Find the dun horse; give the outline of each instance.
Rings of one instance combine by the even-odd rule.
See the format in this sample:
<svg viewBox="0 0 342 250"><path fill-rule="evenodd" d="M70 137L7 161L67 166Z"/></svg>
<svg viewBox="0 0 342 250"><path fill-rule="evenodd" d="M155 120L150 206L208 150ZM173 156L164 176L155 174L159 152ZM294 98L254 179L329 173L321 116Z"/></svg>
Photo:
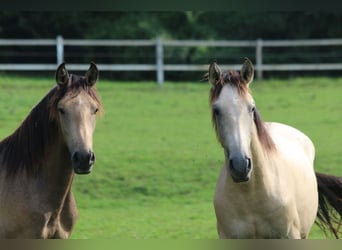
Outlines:
<svg viewBox="0 0 342 250"><path fill-rule="evenodd" d="M254 71L251 61L246 58L240 72L232 71L222 71L215 61L210 66L206 77L211 84L210 97L213 124L219 141L224 149L225 162L218 179L214 200L214 204L217 221L217 229L220 238L285 238L304 239L308 237L311 228L317 216L321 226L326 225L337 238L341 233L340 229L342 209L342 178L334 176L315 173L313 166L314 164L315 150L312 141L300 131L292 127L279 123L262 121L248 86L253 81Z"/></svg>
<svg viewBox="0 0 342 250"><path fill-rule="evenodd" d="M77 217L77 206L71 189L74 173L81 174L87 174L91 172L95 159L95 155L92 148L92 138L96 122L96 114L102 107L94 85L98 78L98 70L95 64L91 63L89 69L84 76L73 75L68 73L63 62L58 68L56 72L57 85L37 104L15 132L0 142L0 238L69 238Z"/></svg>

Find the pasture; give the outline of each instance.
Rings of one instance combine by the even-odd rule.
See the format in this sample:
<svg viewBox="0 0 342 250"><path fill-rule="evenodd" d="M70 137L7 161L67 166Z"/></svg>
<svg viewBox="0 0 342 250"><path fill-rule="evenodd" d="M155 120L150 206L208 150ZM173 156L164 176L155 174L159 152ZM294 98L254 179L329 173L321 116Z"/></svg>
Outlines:
<svg viewBox="0 0 342 250"><path fill-rule="evenodd" d="M94 149L97 157L93 172L85 176L76 176L73 187L79 211L79 218L71 238L79 239L217 239L216 222L212 200L218 174L224 160L222 148L217 141L211 123L210 109L208 103L209 84L197 82L166 83L161 87L152 82L113 82L101 79L101 74L97 87L104 106L104 115L98 119L97 126L94 136ZM312 139L316 147L316 171L341 176L342 108L341 102L342 88L342 79L316 78L293 78L295 79L254 81L251 87L256 104L264 120L282 122L300 129ZM49 78L27 78L4 75L0 75L0 138L4 138L15 130L31 109L54 85L54 74ZM310 238L325 238L324 234L315 226L311 232Z"/></svg>

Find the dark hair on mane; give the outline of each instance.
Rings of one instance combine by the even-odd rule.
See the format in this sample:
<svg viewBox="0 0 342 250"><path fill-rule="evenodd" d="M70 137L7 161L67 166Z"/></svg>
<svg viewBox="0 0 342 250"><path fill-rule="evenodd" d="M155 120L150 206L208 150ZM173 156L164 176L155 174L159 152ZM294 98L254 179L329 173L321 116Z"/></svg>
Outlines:
<svg viewBox="0 0 342 250"><path fill-rule="evenodd" d="M49 145L53 143L58 133L58 116L57 105L66 93L74 93L75 95L82 90L84 90L98 103L100 112L102 109L102 105L96 91L95 87L89 87L83 77L72 75L73 78L69 87L63 87L57 86L50 90L48 94L35 106L17 129L9 136L0 142L0 153L2 156L1 165L6 168L7 174L8 176L12 176L20 170L26 170L28 174L36 174L41 167L44 156Z"/></svg>
<svg viewBox="0 0 342 250"><path fill-rule="evenodd" d="M243 96L250 92L248 85L241 82L239 72L235 71L224 71L221 76L221 77L214 86L210 89L209 101L211 105L219 96L224 85L229 84L237 88L239 95ZM267 152L271 151L275 149L275 145L272 139L266 129L264 123L261 118L260 114L255 107L254 116L254 122L256 126L257 132L258 137L261 144L265 150ZM217 132L217 125L215 116L212 111L212 122L216 132Z"/></svg>
<svg viewBox="0 0 342 250"><path fill-rule="evenodd" d="M256 126L257 130L258 137L260 142L264 149L268 152L273 150L274 148L275 150L275 145L272 139L266 129L265 126L264 122L262 120L258 110L255 107L254 114L254 122Z"/></svg>

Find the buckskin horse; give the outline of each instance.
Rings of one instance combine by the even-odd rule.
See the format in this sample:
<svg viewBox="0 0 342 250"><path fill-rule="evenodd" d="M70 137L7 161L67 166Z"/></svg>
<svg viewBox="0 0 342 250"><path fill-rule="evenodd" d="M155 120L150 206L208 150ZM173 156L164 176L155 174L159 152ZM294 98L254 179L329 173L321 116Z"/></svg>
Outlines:
<svg viewBox="0 0 342 250"><path fill-rule="evenodd" d="M91 63L89 68L84 76L69 74L63 62L57 69L56 74L57 85L34 107L24 121L13 133L0 142L0 238L69 238L77 217L77 206L71 188L75 174L87 174L91 172L95 159L95 155L92 148L93 138L96 121L96 113L103 109L95 87L98 77L98 70L95 64Z"/></svg>
<svg viewBox="0 0 342 250"><path fill-rule="evenodd" d="M240 72L234 71L222 71L215 61L209 66L209 70L205 77L211 84L210 95L209 99L212 112L212 119L218 140L223 147L225 162L218 179L214 200L218 234L220 238L283 238L306 239L316 218L320 226L324 229L329 229L337 239L341 235L342 193L342 178L337 176L315 173L314 166L315 148L310 138L295 128L277 122L263 122L254 101L249 88L254 76L254 70L252 62L246 57Z"/></svg>

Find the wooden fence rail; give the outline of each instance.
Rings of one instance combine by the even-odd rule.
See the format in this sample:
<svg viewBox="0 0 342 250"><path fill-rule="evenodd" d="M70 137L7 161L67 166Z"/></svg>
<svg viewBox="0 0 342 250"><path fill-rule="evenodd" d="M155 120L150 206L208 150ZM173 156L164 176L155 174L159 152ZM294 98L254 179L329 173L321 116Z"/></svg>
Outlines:
<svg viewBox="0 0 342 250"><path fill-rule="evenodd" d="M342 46L342 39L321 39L299 40L264 40L260 39L254 40L215 41L203 40L162 40L160 37L155 40L133 40L85 39L65 39L60 35L53 39L0 39L0 46L56 46L56 64L32 63L27 63L23 64L17 63L0 63L0 70L11 71L28 71L55 70L57 65L64 61L65 46L75 46L79 47L86 46L91 47L98 46L102 47L106 46L113 47L155 47L155 63L151 64L97 64L102 71L155 71L157 83L161 85L164 81L164 71L206 71L208 68L208 64L164 64L164 48L169 47L248 47L255 48L255 62L256 78L261 79L263 75L263 71L287 71L310 70L342 70L342 63L314 63L310 64L304 63L278 64L263 64L263 49L269 47L284 47L317 46L321 47L332 46ZM87 68L88 64L69 64L68 67L72 70L83 70ZM240 69L240 65L220 65L224 68Z"/></svg>

